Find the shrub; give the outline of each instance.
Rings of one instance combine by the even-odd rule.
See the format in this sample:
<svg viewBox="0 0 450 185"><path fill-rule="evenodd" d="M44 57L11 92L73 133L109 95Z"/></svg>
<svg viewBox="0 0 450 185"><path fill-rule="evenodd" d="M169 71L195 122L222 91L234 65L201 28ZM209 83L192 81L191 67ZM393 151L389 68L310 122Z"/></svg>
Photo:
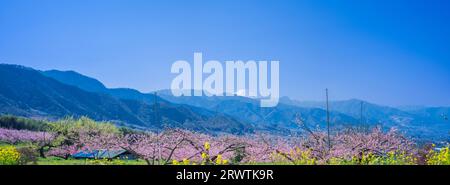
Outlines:
<svg viewBox="0 0 450 185"><path fill-rule="evenodd" d="M233 164L238 164L242 162L247 155L245 149L246 148L239 148L235 150L233 154L232 161Z"/></svg>
<svg viewBox="0 0 450 185"><path fill-rule="evenodd" d="M29 164L33 164L35 165L37 164L37 160L38 154L35 148L29 147L21 147L23 148L18 148L17 150L20 154L19 161L18 159L18 164L23 165Z"/></svg>

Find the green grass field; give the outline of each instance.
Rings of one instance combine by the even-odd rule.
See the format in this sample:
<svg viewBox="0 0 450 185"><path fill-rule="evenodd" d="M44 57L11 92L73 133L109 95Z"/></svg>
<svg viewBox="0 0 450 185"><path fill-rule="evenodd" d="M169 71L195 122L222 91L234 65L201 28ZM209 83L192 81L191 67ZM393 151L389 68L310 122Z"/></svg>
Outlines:
<svg viewBox="0 0 450 185"><path fill-rule="evenodd" d="M73 159L68 159L66 160L61 158L53 157L49 157L45 158L39 158L37 162L38 165L90 165L99 164L97 163L93 163L93 160ZM109 165L118 165L116 164L125 165L146 165L146 162L143 160L121 160L115 159L115 160L102 163L100 164Z"/></svg>

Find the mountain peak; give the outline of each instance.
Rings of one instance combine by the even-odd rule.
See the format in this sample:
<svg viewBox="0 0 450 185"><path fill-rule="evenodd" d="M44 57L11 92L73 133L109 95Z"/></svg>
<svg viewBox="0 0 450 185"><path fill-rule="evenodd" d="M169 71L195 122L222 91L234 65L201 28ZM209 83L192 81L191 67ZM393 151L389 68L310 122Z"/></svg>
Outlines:
<svg viewBox="0 0 450 185"><path fill-rule="evenodd" d="M74 71L66 71L52 70L48 70L46 71L42 71L42 74L48 77L49 77L66 84L78 87L84 90L92 92L103 92L107 89L106 88L101 82L93 78L86 76Z"/></svg>
<svg viewBox="0 0 450 185"><path fill-rule="evenodd" d="M20 65L14 64L0 63L0 67L7 68L11 68L25 70L35 70L33 69L32 68Z"/></svg>

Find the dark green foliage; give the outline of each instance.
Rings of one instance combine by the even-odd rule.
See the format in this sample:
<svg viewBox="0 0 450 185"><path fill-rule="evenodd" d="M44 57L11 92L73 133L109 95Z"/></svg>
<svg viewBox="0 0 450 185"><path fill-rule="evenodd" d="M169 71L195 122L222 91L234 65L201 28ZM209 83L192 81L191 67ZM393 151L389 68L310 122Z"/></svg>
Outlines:
<svg viewBox="0 0 450 185"><path fill-rule="evenodd" d="M2 115L4 116L0 116L0 127L3 128L22 130L41 131L44 131L48 129L48 123L44 121L36 120L25 118L9 115Z"/></svg>
<svg viewBox="0 0 450 185"><path fill-rule="evenodd" d="M144 133L144 131L130 128L126 127L119 127L119 131L124 135L133 134L140 134Z"/></svg>
<svg viewBox="0 0 450 185"><path fill-rule="evenodd" d="M238 148L238 149L234 151L234 155L232 159L232 163L235 164L239 164L246 156L245 148Z"/></svg>

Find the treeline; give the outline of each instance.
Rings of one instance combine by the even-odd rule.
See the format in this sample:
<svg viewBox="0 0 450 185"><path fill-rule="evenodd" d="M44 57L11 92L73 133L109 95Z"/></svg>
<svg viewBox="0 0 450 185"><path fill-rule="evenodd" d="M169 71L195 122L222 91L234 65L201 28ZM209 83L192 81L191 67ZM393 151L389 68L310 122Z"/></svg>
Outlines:
<svg viewBox="0 0 450 185"><path fill-rule="evenodd" d="M51 131L52 125L53 122L49 121L41 120L37 120L29 118L15 116L13 115L0 115L0 128L12 129L19 130L40 131ZM126 127L117 126L118 129L121 133L126 134L133 134L145 132L143 131L134 129ZM61 120L74 120L74 118L70 117L65 118L55 122L61 122Z"/></svg>
<svg viewBox="0 0 450 185"><path fill-rule="evenodd" d="M9 115L1 115L0 118L0 128L14 129L19 130L42 131L46 131L49 127L48 122L41 120L37 120Z"/></svg>

